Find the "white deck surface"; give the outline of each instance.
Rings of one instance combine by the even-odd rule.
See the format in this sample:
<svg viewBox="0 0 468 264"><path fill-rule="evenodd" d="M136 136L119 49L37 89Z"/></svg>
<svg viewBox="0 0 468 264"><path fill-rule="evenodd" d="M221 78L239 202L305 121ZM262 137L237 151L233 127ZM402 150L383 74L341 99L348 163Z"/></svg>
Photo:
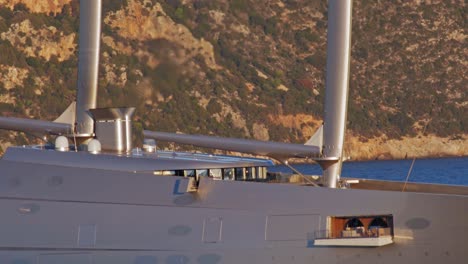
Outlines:
<svg viewBox="0 0 468 264"><path fill-rule="evenodd" d="M348 246L355 247L353 246L360 247L378 247L387 245L393 243L393 240L391 236L383 236L379 237L366 237L352 238L322 239L315 239L314 244L316 246Z"/></svg>

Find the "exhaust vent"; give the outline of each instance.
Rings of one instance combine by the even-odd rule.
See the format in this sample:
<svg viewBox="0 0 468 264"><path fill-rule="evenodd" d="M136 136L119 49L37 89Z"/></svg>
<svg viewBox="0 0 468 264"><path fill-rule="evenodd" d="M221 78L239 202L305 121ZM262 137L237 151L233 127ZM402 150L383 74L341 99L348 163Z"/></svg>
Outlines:
<svg viewBox="0 0 468 264"><path fill-rule="evenodd" d="M95 131L96 137L99 141L103 150L122 152L130 152L132 148L132 123L131 118L136 108L130 107L132 108L107 108L89 109L94 119L95 125Z"/></svg>

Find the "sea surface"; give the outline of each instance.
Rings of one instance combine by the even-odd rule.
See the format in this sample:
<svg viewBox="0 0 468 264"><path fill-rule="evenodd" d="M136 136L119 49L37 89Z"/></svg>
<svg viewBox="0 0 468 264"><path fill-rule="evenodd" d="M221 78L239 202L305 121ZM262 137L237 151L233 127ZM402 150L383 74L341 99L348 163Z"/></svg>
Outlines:
<svg viewBox="0 0 468 264"><path fill-rule="evenodd" d="M468 157L460 158L421 159L416 159L409 180L411 182L432 183L456 185L464 185L468 186ZM382 180L401 181L405 181L411 166L412 160L391 160L389 161L377 161L355 162L345 162L343 166L342 177L347 177L373 179ZM321 175L322 172L318 164L295 164L294 167L304 174L313 175ZM283 165L279 165L269 169L269 171L284 172L291 172L290 169Z"/></svg>

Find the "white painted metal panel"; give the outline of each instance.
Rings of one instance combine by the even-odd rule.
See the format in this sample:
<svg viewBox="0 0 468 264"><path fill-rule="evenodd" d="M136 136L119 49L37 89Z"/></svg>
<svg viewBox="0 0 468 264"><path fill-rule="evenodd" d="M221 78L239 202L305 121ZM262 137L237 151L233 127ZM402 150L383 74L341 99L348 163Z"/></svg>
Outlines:
<svg viewBox="0 0 468 264"><path fill-rule="evenodd" d="M91 264L92 262L92 258L90 254L45 254L43 255L39 255L37 259L37 264L87 264Z"/></svg>
<svg viewBox="0 0 468 264"><path fill-rule="evenodd" d="M301 215L269 215L266 220L265 239L269 241L284 241L307 240L307 234L316 230L318 230L320 221L320 216L315 214L305 214Z"/></svg>

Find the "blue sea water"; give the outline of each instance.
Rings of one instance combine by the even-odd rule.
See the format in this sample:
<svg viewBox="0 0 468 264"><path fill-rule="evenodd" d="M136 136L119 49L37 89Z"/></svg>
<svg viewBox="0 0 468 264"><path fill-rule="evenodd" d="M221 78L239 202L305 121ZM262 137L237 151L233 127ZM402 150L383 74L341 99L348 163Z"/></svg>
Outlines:
<svg viewBox="0 0 468 264"><path fill-rule="evenodd" d="M456 185L464 185L468 186L468 157L460 158L421 159L415 161L409 180L411 182L432 183ZM382 180L405 181L407 175L413 160L390 160L388 161L345 162L343 166L342 177L364 178ZM322 171L317 164L295 164L294 167L302 173L312 175L321 175ZM285 172L290 172L289 168L281 165L269 169L270 171Z"/></svg>

